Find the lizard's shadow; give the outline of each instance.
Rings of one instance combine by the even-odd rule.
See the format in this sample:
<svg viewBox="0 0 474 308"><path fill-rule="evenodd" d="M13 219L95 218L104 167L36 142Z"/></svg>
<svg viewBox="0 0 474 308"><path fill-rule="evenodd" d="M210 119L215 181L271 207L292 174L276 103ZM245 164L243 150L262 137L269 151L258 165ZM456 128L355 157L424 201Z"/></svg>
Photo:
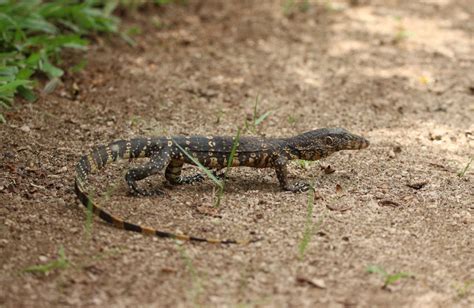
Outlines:
<svg viewBox="0 0 474 308"><path fill-rule="evenodd" d="M234 177L227 178L225 184L225 192L230 193L235 193L252 190L259 191L267 193L274 193L280 191L278 182L276 180L275 182L263 181L256 179L244 179L243 177L233 176ZM201 182L190 184L185 184L177 186L174 186L167 183L162 183L162 187L167 191L172 192L173 190L182 189L188 187L192 187L193 192L206 193L212 190L214 184L210 179L206 179Z"/></svg>

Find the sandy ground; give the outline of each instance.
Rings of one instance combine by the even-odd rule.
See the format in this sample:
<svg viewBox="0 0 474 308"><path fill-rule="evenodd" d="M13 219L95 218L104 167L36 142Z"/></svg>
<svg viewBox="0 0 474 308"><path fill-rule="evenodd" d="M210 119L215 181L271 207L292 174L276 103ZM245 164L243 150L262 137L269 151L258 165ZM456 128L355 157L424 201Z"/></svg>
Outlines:
<svg viewBox="0 0 474 308"><path fill-rule="evenodd" d="M57 90L32 104L20 102L7 114L8 123L0 127L0 307L103 306L126 307L135 305L160 307L208 306L247 307L445 307L474 305L474 166L458 177L474 154L474 7L471 0L374 1L320 2L291 6L288 1L191 1L186 5L174 5L127 14L124 26L141 28L135 49L115 38L97 40L86 55L89 64L84 71L66 76ZM95 219L88 234L85 210L79 205L73 191L74 163L94 145L121 138L169 134L234 135L238 127L252 117L256 96L262 97L256 114L271 113L250 135L289 136L319 127L343 127L372 141L368 150L339 153L320 162L336 171L326 175L317 163L291 165L292 179L310 180L317 186L313 212L309 219L314 230L303 255L299 252L308 221L308 195L280 192L273 170L233 169L220 207L213 207L213 184L209 180L193 186L168 187L158 175L151 184L164 187L166 196L139 198L128 195L122 176L129 162L112 166L94 177L95 195L108 210L131 221L170 231L211 237L234 238L263 237L261 242L245 246L229 246L181 243L121 231ZM63 246L67 267L54 269L46 274L24 272L29 266L53 263ZM384 287L384 275L367 272L369 266L377 266L393 276L404 272L408 276ZM82 55L71 55L71 61L79 61ZM191 166L185 172L197 171Z"/></svg>

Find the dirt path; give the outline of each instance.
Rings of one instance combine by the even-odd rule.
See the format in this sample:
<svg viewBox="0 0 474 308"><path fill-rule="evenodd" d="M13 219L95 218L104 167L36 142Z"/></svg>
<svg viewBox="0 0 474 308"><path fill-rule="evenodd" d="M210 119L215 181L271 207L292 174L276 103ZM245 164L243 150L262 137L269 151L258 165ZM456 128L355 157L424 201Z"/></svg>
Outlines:
<svg viewBox="0 0 474 308"><path fill-rule="evenodd" d="M142 30L135 50L119 40L100 41L89 51L87 70L67 77L63 86L34 104L17 104L17 109L8 114L8 123L0 128L0 307L99 306L194 306L371 306L473 306L474 165L461 177L457 176L474 154L474 7L471 0L371 1L369 5L352 6L334 1L331 5L311 4L308 9L284 8L276 1L202 1L192 1L186 6L172 5L160 10L148 10L126 20L127 26L138 25ZM257 94L263 98L258 112L273 111L256 132L270 136L288 136L318 127L339 126L365 136L372 142L369 150L337 154L322 163L331 165L337 172L325 175L317 164L291 166L292 178L312 179L318 188L312 218L316 227L302 258L299 251L307 219L307 195L280 192L272 170L233 169L221 207L212 208L212 182L166 189L166 197L138 198L129 196L122 179L125 163L96 176L97 192L105 207L129 220L168 230L205 236L242 237L262 236L264 240L254 245L225 247L176 243L121 231L94 219L91 236L87 236L85 212L77 202L72 189L75 161L93 145L138 135L165 134L232 134L251 115ZM58 258L59 247L63 247L69 266L44 275L22 272L29 266L48 263ZM384 277L366 272L368 267L376 265L392 274L403 272L411 275L383 289ZM163 185L158 176L153 184Z"/></svg>

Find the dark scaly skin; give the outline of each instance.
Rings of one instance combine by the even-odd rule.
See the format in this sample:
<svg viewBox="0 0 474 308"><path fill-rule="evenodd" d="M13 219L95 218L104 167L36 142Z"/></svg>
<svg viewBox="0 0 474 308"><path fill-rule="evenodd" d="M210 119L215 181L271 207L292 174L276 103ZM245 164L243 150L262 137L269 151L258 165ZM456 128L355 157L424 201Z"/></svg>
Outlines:
<svg viewBox="0 0 474 308"><path fill-rule="evenodd" d="M218 170L226 168L234 141L234 137L208 136L186 136L169 137L138 138L129 140L121 140L94 148L91 153L82 157L76 166L75 191L83 205L91 208L94 213L107 222L119 228L149 235L155 235L160 237L203 242L227 244L239 243L243 244L251 241L209 239L177 234L161 231L127 222L108 213L92 202L85 189L88 175L93 172L101 169L108 163L119 159L150 158L149 162L141 166L129 170L126 174L125 179L132 192L139 195L149 195L153 193L163 193L159 190L148 192L140 189L136 182L164 170L167 181L175 185L189 183L202 180L204 176L198 175L186 177L181 176L181 169L184 164L195 164L175 144L179 144L184 150L209 169ZM290 160L301 159L315 161L328 156L338 151L363 149L369 147L369 141L362 137L353 134L341 128L324 128L311 131L289 138L276 138L244 137L240 138L231 167L274 168L281 188L286 191L299 192L308 190L310 186L306 183L289 183L287 165Z"/></svg>

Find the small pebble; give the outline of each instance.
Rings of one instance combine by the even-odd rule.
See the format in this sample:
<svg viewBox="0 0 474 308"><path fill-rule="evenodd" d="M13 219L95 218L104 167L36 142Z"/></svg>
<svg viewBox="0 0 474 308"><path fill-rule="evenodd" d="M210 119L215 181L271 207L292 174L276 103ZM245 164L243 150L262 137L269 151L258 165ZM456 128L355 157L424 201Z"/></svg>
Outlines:
<svg viewBox="0 0 474 308"><path fill-rule="evenodd" d="M459 213L460 219L461 222L465 224L470 224L472 221L472 215L467 211L463 211Z"/></svg>
<svg viewBox="0 0 474 308"><path fill-rule="evenodd" d="M19 129L26 133L29 133L31 130L29 126L25 125L24 125Z"/></svg>

